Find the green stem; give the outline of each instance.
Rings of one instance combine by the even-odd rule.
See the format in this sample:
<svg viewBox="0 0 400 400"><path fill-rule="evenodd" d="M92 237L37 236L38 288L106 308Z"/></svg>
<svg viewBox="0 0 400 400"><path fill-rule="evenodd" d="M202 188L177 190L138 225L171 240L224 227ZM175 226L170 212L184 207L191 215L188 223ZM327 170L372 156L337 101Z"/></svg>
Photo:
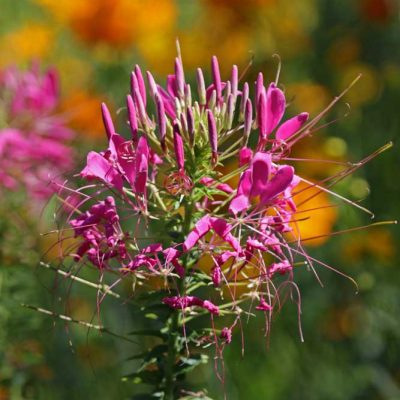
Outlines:
<svg viewBox="0 0 400 400"><path fill-rule="evenodd" d="M180 310L178 309L173 311L169 321L168 332L169 330L168 343L168 348L167 363L165 373L165 400L174 400L175 398L175 367L176 359L179 355L180 350L179 337L179 332L181 328L180 323ZM182 232L184 237L190 232L192 222L193 210L193 206L190 197L185 205L185 215L182 228ZM185 283L185 278L179 279L178 288L178 294L182 296L185 295L186 290ZM183 266L186 270L188 263L188 254L183 255Z"/></svg>

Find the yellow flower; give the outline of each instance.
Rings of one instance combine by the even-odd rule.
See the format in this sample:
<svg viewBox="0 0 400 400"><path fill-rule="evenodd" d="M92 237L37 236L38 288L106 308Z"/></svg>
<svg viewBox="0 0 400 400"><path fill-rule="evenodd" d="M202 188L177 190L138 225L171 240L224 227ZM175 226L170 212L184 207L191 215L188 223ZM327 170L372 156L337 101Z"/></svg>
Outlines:
<svg viewBox="0 0 400 400"><path fill-rule="evenodd" d="M314 237L318 237L311 240L307 240L303 243L308 246L318 246L324 243L329 239L329 235L337 218L337 210L325 192L322 192L317 188L301 182L294 191L294 195L293 199L297 206L297 213L294 215L297 221L292 224L294 237L304 239Z"/></svg>
<svg viewBox="0 0 400 400"><path fill-rule="evenodd" d="M351 106L358 106L369 102L377 97L379 89L380 89L378 73L374 68L366 64L359 63L355 63L348 66L343 72L340 77L340 87L343 91L358 74L363 74L359 82L358 82L356 90L351 90L345 95L345 100L349 102Z"/></svg>
<svg viewBox="0 0 400 400"><path fill-rule="evenodd" d="M47 26L32 22L28 22L23 26L16 30L5 34L0 40L0 49L1 57L0 66L5 66L11 64L17 64L29 62L33 59L42 59L48 56L54 41L54 32Z"/></svg>
<svg viewBox="0 0 400 400"><path fill-rule="evenodd" d="M329 103L331 99L329 93L325 87L321 85L315 83L309 82L305 82L301 83L298 83L287 86L286 91L286 99L293 99L292 105L296 112L302 112L307 109L311 116L315 115L325 108Z"/></svg>

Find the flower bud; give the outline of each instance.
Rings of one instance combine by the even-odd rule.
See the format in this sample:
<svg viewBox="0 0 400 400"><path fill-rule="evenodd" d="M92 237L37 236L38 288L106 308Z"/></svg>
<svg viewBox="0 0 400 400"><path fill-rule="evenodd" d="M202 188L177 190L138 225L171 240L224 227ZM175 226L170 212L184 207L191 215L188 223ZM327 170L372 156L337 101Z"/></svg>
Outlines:
<svg viewBox="0 0 400 400"><path fill-rule="evenodd" d="M115 129L113 123L110 113L105 103L102 103L101 105L101 109L103 122L106 132L108 138L109 138L115 133Z"/></svg>
<svg viewBox="0 0 400 400"><path fill-rule="evenodd" d="M231 93L228 99L227 112L226 110L225 121L225 128L228 130L232 128L232 125L234 116L235 108L235 98L233 94L234 93Z"/></svg>
<svg viewBox="0 0 400 400"><path fill-rule="evenodd" d="M156 105L157 117L159 133L159 137L162 149L165 154L166 149L166 145L165 141L167 128L167 122L163 102L160 96L156 92L155 97Z"/></svg>
<svg viewBox="0 0 400 400"><path fill-rule="evenodd" d="M209 135L209 140L211 148L212 156L212 161L214 165L216 164L217 160L217 149L218 145L217 132L216 124L214 116L211 110L207 110L208 131Z"/></svg>
<svg viewBox="0 0 400 400"><path fill-rule="evenodd" d="M175 61L175 72L176 84L176 88L178 95L181 99L184 95L185 80L184 75L182 63L180 58L176 56Z"/></svg>
<svg viewBox="0 0 400 400"><path fill-rule="evenodd" d="M201 68L197 68L196 77L198 90L199 100L199 104L201 105L205 105L206 103L206 91L204 77Z"/></svg>
<svg viewBox="0 0 400 400"><path fill-rule="evenodd" d="M247 99L245 108L244 119L244 128L243 145L246 146L248 142L249 136L251 132L252 127L253 117L252 103L250 99Z"/></svg>
<svg viewBox="0 0 400 400"><path fill-rule="evenodd" d="M157 85L152 75L148 70L147 72L147 78L149 85L150 89L150 93L153 99L154 99L157 92L158 92Z"/></svg>
<svg viewBox="0 0 400 400"><path fill-rule="evenodd" d="M143 101L142 97L138 88L136 88L134 94L134 100L136 107L138 111L139 119L143 128L147 128L148 124L147 123L147 115Z"/></svg>
<svg viewBox="0 0 400 400"><path fill-rule="evenodd" d="M249 96L249 86L247 82L246 82L243 87L242 93L240 106L240 110L239 121L243 121L244 116L245 112L246 103Z"/></svg>
<svg viewBox="0 0 400 400"><path fill-rule="evenodd" d="M129 124L132 136L133 143L137 143L138 139L138 123L136 115L136 111L133 99L131 95L127 95L126 104L127 102L128 118Z"/></svg>
<svg viewBox="0 0 400 400"><path fill-rule="evenodd" d="M140 93L144 106L145 108L147 103L146 92L146 88L144 80L140 67L137 64L135 67L135 73L137 80L138 85Z"/></svg>
<svg viewBox="0 0 400 400"><path fill-rule="evenodd" d="M191 147L193 147L194 143L194 133L195 129L194 122L193 112L191 107L189 107L186 112L186 116L188 131L189 138Z"/></svg>
<svg viewBox="0 0 400 400"><path fill-rule="evenodd" d="M180 133L179 121L174 121L173 128L173 138L175 155L178 168L179 171L183 171L184 167L184 149L182 137Z"/></svg>
<svg viewBox="0 0 400 400"><path fill-rule="evenodd" d="M218 60L216 56L213 56L211 66L212 70L212 74L214 86L214 88L216 92L217 99L219 102L222 96L222 85Z"/></svg>
<svg viewBox="0 0 400 400"><path fill-rule="evenodd" d="M234 95L235 101L238 93L238 67L235 65L233 65L231 75L231 82L232 94Z"/></svg>

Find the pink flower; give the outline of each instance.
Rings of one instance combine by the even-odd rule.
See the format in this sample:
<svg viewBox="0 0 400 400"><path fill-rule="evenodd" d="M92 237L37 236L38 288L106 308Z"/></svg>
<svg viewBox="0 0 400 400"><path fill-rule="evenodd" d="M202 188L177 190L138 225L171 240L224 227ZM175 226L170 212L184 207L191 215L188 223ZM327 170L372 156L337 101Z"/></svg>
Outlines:
<svg viewBox="0 0 400 400"><path fill-rule="evenodd" d="M72 148L68 145L73 136L73 132L65 125L65 121L55 113L59 100L58 80L57 73L52 69L41 75L38 64L34 64L28 71L21 71L13 67L0 71L0 97L6 124L9 128L0 129L0 185L12 190L22 187L34 198L40 200L46 199L58 190L58 185L64 181L63 175L68 172L74 164Z"/></svg>
<svg viewBox="0 0 400 400"><path fill-rule="evenodd" d="M194 307L199 307L205 309L211 313L215 315L219 315L219 308L211 302L207 300L203 300L197 297L193 296L175 296L171 297L167 297L163 299L163 303L167 305L172 308L178 309L182 309Z"/></svg>
<svg viewBox="0 0 400 400"><path fill-rule="evenodd" d="M271 155L267 153L257 152L253 158L250 167L242 174L237 191L237 195L230 204L229 209L234 215L249 208L251 197L260 196L259 208L264 206L270 201L283 192L288 188L292 181L294 176L294 171L293 167L284 165L277 168L272 166Z"/></svg>

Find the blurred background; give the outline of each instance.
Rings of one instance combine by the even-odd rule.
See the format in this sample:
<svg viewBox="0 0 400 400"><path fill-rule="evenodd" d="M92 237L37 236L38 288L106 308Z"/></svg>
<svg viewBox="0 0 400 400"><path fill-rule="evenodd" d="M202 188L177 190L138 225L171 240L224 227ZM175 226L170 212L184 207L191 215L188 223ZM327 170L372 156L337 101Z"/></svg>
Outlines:
<svg viewBox="0 0 400 400"><path fill-rule="evenodd" d="M274 53L282 59L281 82L290 101L289 115L307 110L314 117L361 72L362 78L329 115L328 120L337 121L299 145L295 157L357 161L391 140L396 147L377 158L338 185L338 192L374 211L377 221L398 219L400 200L398 137L400 133L400 24L399 3L395 0L95 0L0 0L0 69L13 65L26 68L35 59L44 68L54 66L60 73L61 96L58 112L65 117L68 127L75 131L76 163L81 164L89 148L105 145L99 104L105 100L114 113L122 106L129 87L129 75L135 63L151 71L159 81L172 72L176 37L180 40L187 80L193 80L195 68L202 65L208 71L212 54L218 55L223 75L228 73L233 63L243 71L252 60L246 80L253 81L260 70L269 80L274 80L278 63ZM245 358L241 358L241 343L237 338L226 351L226 382L224 386L217 380L211 364L189 376L194 388L206 388L211 398L220 399L226 391L229 399L301 399L314 400L379 399L400 400L400 278L398 260L399 230L394 226L382 226L333 237L324 237L307 243L310 253L354 278L358 282L359 290L343 277L323 269L319 271L324 287L320 287L313 274L299 271L297 277L302 294L304 344L299 339L295 304L288 303L275 319L269 345L261 333L264 321L251 321L245 328ZM56 239L53 234L37 235L51 230L52 209L33 213L29 197L1 190L0 214L0 399L124 399L134 392L134 384L119 379L128 369L124 360L134 346L82 326L66 325L58 320L22 307L21 303L57 310L79 320L92 321L96 313L95 290L57 278L53 272L37 265L40 258L50 262L55 255L47 251ZM314 236L370 223L370 217L348 207L318 210L319 224L303 222L303 236ZM102 323L124 333L134 322L123 304L109 299L102 311ZM322 179L335 172L334 166L302 162L296 166L309 179ZM322 195L314 199L315 207L330 201Z"/></svg>

